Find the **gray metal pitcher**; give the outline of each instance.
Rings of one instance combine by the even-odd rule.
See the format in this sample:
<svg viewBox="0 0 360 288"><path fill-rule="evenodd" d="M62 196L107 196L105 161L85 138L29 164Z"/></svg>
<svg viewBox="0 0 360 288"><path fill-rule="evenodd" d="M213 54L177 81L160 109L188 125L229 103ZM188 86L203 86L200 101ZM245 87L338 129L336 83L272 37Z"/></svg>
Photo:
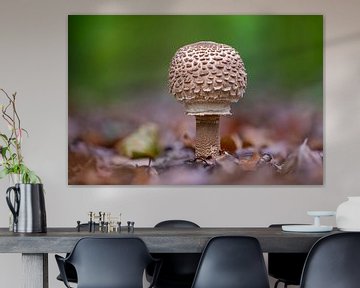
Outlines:
<svg viewBox="0 0 360 288"><path fill-rule="evenodd" d="M42 184L15 184L15 186L8 188L6 192L6 200L9 207L13 215L14 220L13 223L13 232L30 233L41 233L47 231L46 219L46 215L44 193ZM11 197L12 192L15 194ZM13 198L13 202L11 201Z"/></svg>

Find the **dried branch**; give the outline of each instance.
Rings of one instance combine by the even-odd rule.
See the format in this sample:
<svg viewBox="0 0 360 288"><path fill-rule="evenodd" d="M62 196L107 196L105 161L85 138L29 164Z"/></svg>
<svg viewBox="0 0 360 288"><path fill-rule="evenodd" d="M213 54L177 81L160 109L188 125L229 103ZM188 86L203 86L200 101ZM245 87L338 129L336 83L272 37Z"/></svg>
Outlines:
<svg viewBox="0 0 360 288"><path fill-rule="evenodd" d="M0 178L2 178L9 174L20 174L22 179L22 183L40 183L41 181L39 177L24 164L23 159L21 148L22 137L22 133L25 132L28 134L26 130L21 127L21 121L18 113L16 107L16 93L14 93L10 96L5 90L0 88L0 92L1 92L6 96L7 104L5 105L1 105L1 111L2 117L9 126L10 133L0 133L1 139L4 145L0 147L2 162L0 165L3 168L0 171Z"/></svg>

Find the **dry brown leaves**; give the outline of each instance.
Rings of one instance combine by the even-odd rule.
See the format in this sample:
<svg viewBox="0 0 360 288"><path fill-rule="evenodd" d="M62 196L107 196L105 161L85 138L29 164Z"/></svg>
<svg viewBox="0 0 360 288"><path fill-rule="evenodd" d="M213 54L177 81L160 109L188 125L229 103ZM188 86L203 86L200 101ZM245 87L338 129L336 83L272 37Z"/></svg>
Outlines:
<svg viewBox="0 0 360 288"><path fill-rule="evenodd" d="M195 127L193 118L185 115L175 106L163 107L161 115L158 107L147 106L142 119L127 117L125 113L97 113L95 118L92 114L69 118L68 182L73 185L145 185L182 184L186 185L209 184L277 185L281 184L292 185L296 184L314 185L323 183L323 167L322 114L309 107L282 105L278 105L263 107L254 107L251 112L239 110L233 111L234 117L221 119L221 155L216 159L195 159L194 149ZM150 122L156 124L159 134L156 143L159 153L154 154L152 159L146 158L134 159L128 157L133 154L124 153L118 147L122 147L123 143L143 125Z"/></svg>

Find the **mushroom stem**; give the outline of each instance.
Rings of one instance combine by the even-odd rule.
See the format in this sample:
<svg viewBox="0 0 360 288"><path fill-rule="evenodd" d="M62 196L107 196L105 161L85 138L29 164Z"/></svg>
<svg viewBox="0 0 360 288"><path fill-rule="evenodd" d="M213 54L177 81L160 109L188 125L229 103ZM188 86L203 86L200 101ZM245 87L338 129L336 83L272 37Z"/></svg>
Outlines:
<svg viewBox="0 0 360 288"><path fill-rule="evenodd" d="M196 132L195 153L197 158L210 158L208 157L214 158L219 156L220 146L219 128L219 124L220 116L218 115L207 115L203 116L196 116Z"/></svg>

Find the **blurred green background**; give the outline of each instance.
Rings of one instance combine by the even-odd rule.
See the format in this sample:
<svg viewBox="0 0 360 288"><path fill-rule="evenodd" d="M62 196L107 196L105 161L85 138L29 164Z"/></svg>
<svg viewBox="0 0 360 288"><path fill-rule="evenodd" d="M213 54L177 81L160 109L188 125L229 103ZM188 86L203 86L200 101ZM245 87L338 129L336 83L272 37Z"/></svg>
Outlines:
<svg viewBox="0 0 360 288"><path fill-rule="evenodd" d="M68 20L68 68L69 106L77 108L82 108L101 104L105 105L137 95L146 95L146 91L161 91L164 95L167 90L168 67L172 57L178 48L193 42L208 40L228 44L238 50L244 62L248 75L248 87L245 94L246 99L251 102L271 98L282 101L309 101L321 109L323 98L323 17L319 15L271 15L267 16L237 15L203 15L199 16L151 15L69 15Z"/></svg>

